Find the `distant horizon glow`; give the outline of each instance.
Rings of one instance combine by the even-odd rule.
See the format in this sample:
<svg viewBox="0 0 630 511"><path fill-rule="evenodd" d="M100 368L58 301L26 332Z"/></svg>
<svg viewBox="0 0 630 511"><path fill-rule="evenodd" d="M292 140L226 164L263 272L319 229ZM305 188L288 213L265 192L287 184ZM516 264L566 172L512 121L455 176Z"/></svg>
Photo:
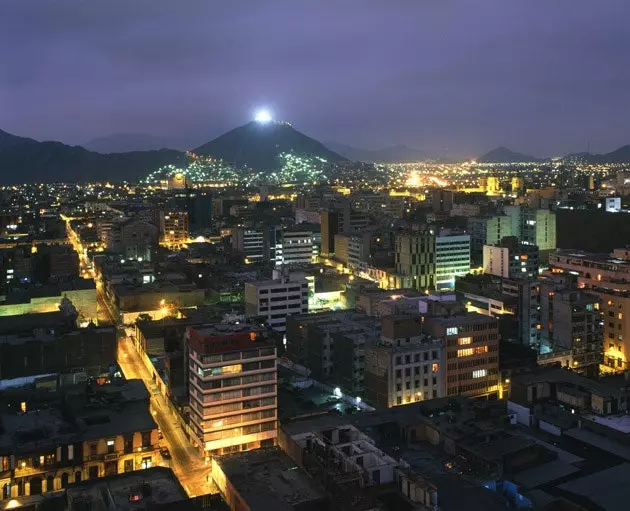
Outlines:
<svg viewBox="0 0 630 511"><path fill-rule="evenodd" d="M262 110L258 110L255 114L254 120L257 122L262 123L266 123L270 122L274 119L273 118L271 114L268 110L264 109L260 109Z"/></svg>

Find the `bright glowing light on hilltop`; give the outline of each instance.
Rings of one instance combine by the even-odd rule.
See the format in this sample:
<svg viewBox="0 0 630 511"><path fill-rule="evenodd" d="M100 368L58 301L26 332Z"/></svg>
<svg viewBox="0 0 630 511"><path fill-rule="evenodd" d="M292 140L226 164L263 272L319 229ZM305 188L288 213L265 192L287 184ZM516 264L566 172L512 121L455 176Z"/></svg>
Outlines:
<svg viewBox="0 0 630 511"><path fill-rule="evenodd" d="M267 110L262 109L256 112L254 119L256 122L263 123L267 123L272 121L272 117L271 113Z"/></svg>

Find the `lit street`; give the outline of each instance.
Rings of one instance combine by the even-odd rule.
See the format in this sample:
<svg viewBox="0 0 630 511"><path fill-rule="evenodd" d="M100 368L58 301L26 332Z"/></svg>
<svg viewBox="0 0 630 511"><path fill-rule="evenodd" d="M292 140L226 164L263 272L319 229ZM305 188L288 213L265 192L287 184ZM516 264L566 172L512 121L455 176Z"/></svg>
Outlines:
<svg viewBox="0 0 630 511"><path fill-rule="evenodd" d="M119 363L125 377L129 379L142 379L151 394L151 407L155 420L164 435L160 445L169 449L172 457L171 466L189 495L194 496L217 491L206 479L210 471L210 466L206 466L197 449L188 441L177 418L169 409L167 402L157 390L149 374L131 340L127 338L119 342L118 353ZM167 460L163 460L167 465Z"/></svg>

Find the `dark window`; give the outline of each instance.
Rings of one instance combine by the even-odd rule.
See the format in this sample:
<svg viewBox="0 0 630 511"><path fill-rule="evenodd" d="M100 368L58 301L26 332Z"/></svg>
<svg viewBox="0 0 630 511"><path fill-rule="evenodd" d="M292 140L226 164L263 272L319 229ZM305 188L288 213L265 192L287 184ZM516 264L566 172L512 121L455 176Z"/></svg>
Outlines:
<svg viewBox="0 0 630 511"><path fill-rule="evenodd" d="M92 479L98 478L98 466L93 466L89 467L89 478Z"/></svg>

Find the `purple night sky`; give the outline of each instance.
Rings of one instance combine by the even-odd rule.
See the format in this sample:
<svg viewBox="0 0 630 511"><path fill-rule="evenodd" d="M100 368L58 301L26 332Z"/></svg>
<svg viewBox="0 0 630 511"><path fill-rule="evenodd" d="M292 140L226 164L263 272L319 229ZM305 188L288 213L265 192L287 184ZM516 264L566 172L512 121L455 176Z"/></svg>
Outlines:
<svg viewBox="0 0 630 511"><path fill-rule="evenodd" d="M0 5L0 129L22 136L81 144L95 137L118 133L141 133L184 139L194 146L250 120L256 107L269 106L277 118L291 121L297 129L322 141L335 141L370 149L401 143L445 156L474 156L500 145L543 157L584 150L588 142L593 152L605 152L630 142L630 0L79 0L1 0Z"/></svg>

